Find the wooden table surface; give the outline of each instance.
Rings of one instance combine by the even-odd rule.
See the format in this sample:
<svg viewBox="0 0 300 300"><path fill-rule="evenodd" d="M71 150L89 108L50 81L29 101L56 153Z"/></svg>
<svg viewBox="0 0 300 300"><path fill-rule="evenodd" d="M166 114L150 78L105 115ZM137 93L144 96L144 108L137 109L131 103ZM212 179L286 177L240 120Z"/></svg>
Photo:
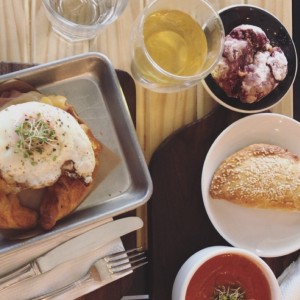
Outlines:
<svg viewBox="0 0 300 300"><path fill-rule="evenodd" d="M148 0L130 0L126 9L119 19L101 32L94 40L75 43L67 42L52 32L50 24L46 17L41 0L0 0L0 61L9 62L40 64L82 53L96 51L103 53L110 59L115 68L130 72L130 34L134 21ZM147 90L136 84L136 132L147 162L149 162L153 153L160 143L175 130L200 118L212 109L215 104L205 91L201 85L182 92L170 94L160 94ZM256 5L266 9L275 15L286 27L292 34L292 0L250 0L246 1L230 0L211 0L218 9L229 5L246 3ZM291 89L280 104L272 110L293 117L293 93ZM147 249L147 225L143 230L138 232L138 243L144 245ZM147 209L146 205L138 209L137 213L146 221Z"/></svg>

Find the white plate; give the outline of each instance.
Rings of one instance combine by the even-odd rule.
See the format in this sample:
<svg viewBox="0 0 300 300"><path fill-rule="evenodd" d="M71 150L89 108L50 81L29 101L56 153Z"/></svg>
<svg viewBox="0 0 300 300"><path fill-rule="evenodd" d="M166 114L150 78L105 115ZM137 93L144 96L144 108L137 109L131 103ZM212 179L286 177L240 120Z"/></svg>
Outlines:
<svg viewBox="0 0 300 300"><path fill-rule="evenodd" d="M246 249L253 252L262 257L273 257L285 255L300 249L300 212L285 212L269 210L247 208L224 201L214 201L209 194L209 188L211 180L215 171L222 161L235 152L251 144L258 143L268 143L277 145L287 149L300 156L300 123L288 117L282 115L269 113L263 113L246 117L232 124L221 133L212 145L206 157L203 168L202 175L202 195L205 207L209 217L212 223L216 229L228 242L234 246Z"/></svg>

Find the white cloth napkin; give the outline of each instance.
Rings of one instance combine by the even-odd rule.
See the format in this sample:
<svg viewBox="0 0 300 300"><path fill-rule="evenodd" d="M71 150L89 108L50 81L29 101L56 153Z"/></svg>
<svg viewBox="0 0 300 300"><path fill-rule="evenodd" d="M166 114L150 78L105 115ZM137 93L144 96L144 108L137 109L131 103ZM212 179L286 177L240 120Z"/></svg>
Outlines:
<svg viewBox="0 0 300 300"><path fill-rule="evenodd" d="M75 260L64 263L47 272L36 277L24 280L15 285L0 291L0 299L29 300L42 295L52 290L60 288L69 284L70 283L79 279L87 273L89 268L95 261L104 256L113 253L124 250L123 244L120 238L118 238L108 244L92 252L85 256ZM122 277L114 275L114 276L99 283L90 283L78 286L72 290L54 299L75 299L100 287ZM24 253L19 253L19 255L14 254L16 261L18 257L23 256L22 264L27 263L33 259L53 248L53 243L48 243L48 247L43 245L34 249L24 249ZM2 268L1 273L5 273L10 269L15 267L10 264L10 268L8 268L8 264L4 264L4 272ZM11 262L12 257L7 257L7 260ZM71 236L66 236L65 240L69 239Z"/></svg>
<svg viewBox="0 0 300 300"><path fill-rule="evenodd" d="M300 256L298 259L290 264L278 278L278 282L279 282L282 294L282 299L285 300L300 300Z"/></svg>

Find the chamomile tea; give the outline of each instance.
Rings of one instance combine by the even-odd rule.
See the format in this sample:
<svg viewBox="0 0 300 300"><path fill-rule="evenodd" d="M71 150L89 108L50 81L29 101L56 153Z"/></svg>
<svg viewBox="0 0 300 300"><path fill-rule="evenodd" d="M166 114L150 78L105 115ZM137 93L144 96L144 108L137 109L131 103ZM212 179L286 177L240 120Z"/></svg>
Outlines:
<svg viewBox="0 0 300 300"><path fill-rule="evenodd" d="M145 45L148 52L154 62L166 71L175 75L188 76L196 74L201 68L206 60L207 52L207 43L205 34L200 25L189 15L183 11L175 10L160 10L151 14L145 19L143 31Z"/></svg>
<svg viewBox="0 0 300 300"><path fill-rule="evenodd" d="M140 15L134 28L132 34L132 42L131 46L132 52L131 73L135 79L145 87L158 92L173 92L182 90L197 84L205 77L209 74L222 54L224 35L224 31L222 22L217 12L207 0L154 0L148 3Z"/></svg>

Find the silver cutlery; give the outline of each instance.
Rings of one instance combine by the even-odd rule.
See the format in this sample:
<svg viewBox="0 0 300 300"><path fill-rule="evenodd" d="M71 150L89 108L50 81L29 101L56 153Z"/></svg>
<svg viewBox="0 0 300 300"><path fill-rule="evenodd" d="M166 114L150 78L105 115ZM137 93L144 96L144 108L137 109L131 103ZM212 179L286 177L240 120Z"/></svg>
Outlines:
<svg viewBox="0 0 300 300"><path fill-rule="evenodd" d="M100 283L106 280L114 278L115 275L119 276L126 275L130 273L134 270L143 266L149 262L146 259L145 252L143 252L141 248L137 248L129 250L118 252L101 258L94 263L90 268L86 275L78 280L71 283L63 287L45 294L33 299L34 300L48 300L53 299L64 294L71 290L77 286L81 286L89 282L98 282Z"/></svg>
<svg viewBox="0 0 300 300"><path fill-rule="evenodd" d="M0 291L21 281L47 272L59 265L66 262L87 254L107 244L115 239L140 228L143 226L143 221L138 217L128 217L125 218L109 222L88 231L63 243L45 254L24 266L0 278Z"/></svg>

